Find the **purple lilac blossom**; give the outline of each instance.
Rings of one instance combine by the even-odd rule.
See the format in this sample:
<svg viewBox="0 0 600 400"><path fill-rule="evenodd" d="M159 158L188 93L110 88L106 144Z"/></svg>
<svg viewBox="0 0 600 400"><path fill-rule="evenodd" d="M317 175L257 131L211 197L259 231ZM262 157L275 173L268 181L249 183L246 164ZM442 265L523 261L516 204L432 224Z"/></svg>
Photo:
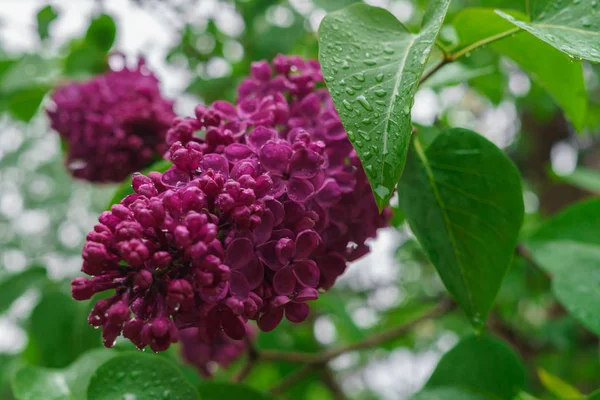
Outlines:
<svg viewBox="0 0 600 400"><path fill-rule="evenodd" d="M158 80L145 65L141 59L135 68L126 67L117 71L113 70L85 82L73 82L56 90L52 96L53 104L47 111L51 121L51 127L59 133L67 148L66 161L68 168L74 177L94 182L118 182L123 180L134 172L149 166L156 157L160 158L168 148L165 142L166 133L175 117L173 110L173 102L162 97L160 92Z"/></svg>
<svg viewBox="0 0 600 400"><path fill-rule="evenodd" d="M309 314L308 302L318 299L319 290L328 290L344 271L347 263L367 253L366 240L375 236L378 228L386 225L391 215L389 209L379 213L360 162L349 141L326 89L320 87L323 79L317 62L294 57L278 56L271 65L264 61L252 64L251 76L240 84L236 104L218 101L207 107L197 106L194 118L177 119L166 135L169 150L165 157L174 163L165 173L134 174L133 193L101 215L83 250L83 272L93 277L78 277L72 282L73 297L82 301L103 290L114 289L114 296L97 302L89 317L90 324L102 327L105 344L110 347L121 333L138 347L161 351L179 339L181 332L195 329L204 342L215 342L224 335L240 341L246 336L248 320L255 320L262 331L273 330L285 316L290 322L302 322Z"/></svg>

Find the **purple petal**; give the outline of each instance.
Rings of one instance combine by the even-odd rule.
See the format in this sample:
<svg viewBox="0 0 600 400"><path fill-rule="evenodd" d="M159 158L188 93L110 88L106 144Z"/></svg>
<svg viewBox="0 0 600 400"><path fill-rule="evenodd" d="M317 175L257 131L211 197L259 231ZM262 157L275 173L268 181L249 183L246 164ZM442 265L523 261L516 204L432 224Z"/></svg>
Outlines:
<svg viewBox="0 0 600 400"><path fill-rule="evenodd" d="M319 269L314 261L310 260L306 260L302 261L298 261L293 264L293 270L294 274L298 281L304 286L311 287L315 287L319 284L320 274Z"/></svg>
<svg viewBox="0 0 600 400"><path fill-rule="evenodd" d="M262 262L255 257L247 266L239 270L240 273L244 274L248 283L250 290L257 288L262 282L264 277L264 267Z"/></svg>
<svg viewBox="0 0 600 400"><path fill-rule="evenodd" d="M282 203L276 200L266 200L265 204L269 210L273 213L274 219L273 226L277 226L283 222L284 216L285 210L284 212L284 207Z"/></svg>
<svg viewBox="0 0 600 400"><path fill-rule="evenodd" d="M321 156L317 153L311 150L303 148L294 152L290 161L289 171L291 177L304 178L312 178L318 173L322 160Z"/></svg>
<svg viewBox="0 0 600 400"><path fill-rule="evenodd" d="M337 253L330 253L326 255L317 258L317 262L320 270L320 285L325 289L329 289L334 284L337 277L341 275L345 271L346 267L346 261L343 256Z"/></svg>
<svg viewBox="0 0 600 400"><path fill-rule="evenodd" d="M244 338L246 334L246 329L244 321L239 317L234 314L230 311L228 312L226 311L221 313L221 322L224 332L231 338L236 340L240 340Z"/></svg>
<svg viewBox="0 0 600 400"><path fill-rule="evenodd" d="M285 306L285 315L288 320L295 323L299 323L304 321L309 316L310 310L308 306L304 303L290 303Z"/></svg>
<svg viewBox="0 0 600 400"><path fill-rule="evenodd" d="M274 222L275 218L272 211L270 209L266 209L261 219L261 223L255 228L254 233L254 243L258 245L265 243L271 235L274 226Z"/></svg>
<svg viewBox="0 0 600 400"><path fill-rule="evenodd" d="M320 237L316 231L312 230L304 230L298 234L296 241L296 251L295 258L300 259L309 258L320 243Z"/></svg>
<svg viewBox="0 0 600 400"><path fill-rule="evenodd" d="M275 271L283 267L285 264L281 263L276 251L276 247L278 242L277 240L273 240L265 243L257 248L259 258L266 266Z"/></svg>
<svg viewBox="0 0 600 400"><path fill-rule="evenodd" d="M214 287L202 287L199 289L199 293L202 300L209 303L216 303L225 298L228 292L229 288L229 282L221 282L218 286Z"/></svg>
<svg viewBox="0 0 600 400"><path fill-rule="evenodd" d="M250 291L249 283L245 276L240 272L236 271L232 271L231 276L229 282L229 286L231 294L236 297L242 300L247 299Z"/></svg>
<svg viewBox="0 0 600 400"><path fill-rule="evenodd" d="M254 258L254 247L252 243L249 239L245 238L237 238L232 241L227 247L225 254L225 264L229 266L232 269L238 269L243 267L249 264Z"/></svg>
<svg viewBox="0 0 600 400"><path fill-rule="evenodd" d="M268 128L263 126L259 126L248 134L247 138L246 138L248 145L256 149L259 149L270 140L274 140L277 136L277 132L273 129Z"/></svg>
<svg viewBox="0 0 600 400"><path fill-rule="evenodd" d="M205 170L211 169L222 174L227 178L229 175L229 163L227 159L223 156L218 154L208 154L203 157L202 164L202 168Z"/></svg>
<svg viewBox="0 0 600 400"><path fill-rule="evenodd" d="M249 157L253 154L253 150L246 145L235 143L227 146L224 151L225 156L232 162L235 163L241 160L245 159Z"/></svg>
<svg viewBox="0 0 600 400"><path fill-rule="evenodd" d="M321 206L325 207L329 207L333 206L339 202L341 197L341 192L338 184L334 179L328 178L323 184L316 194L316 200Z"/></svg>
<svg viewBox="0 0 600 400"><path fill-rule="evenodd" d="M276 246L275 251L280 262L285 265L289 263L289 262L296 253L296 249L294 240L287 238L283 238L278 241Z"/></svg>
<svg viewBox="0 0 600 400"><path fill-rule="evenodd" d="M292 154L292 150L288 144L284 143L278 143L274 141L270 141L263 145L260 151L260 161L263 168L268 171L274 173L281 175L286 172Z"/></svg>
<svg viewBox="0 0 600 400"><path fill-rule="evenodd" d="M315 289L310 287L306 287L306 288L301 289L297 294L293 300L295 302L304 302L308 301L315 300L318 298L318 291Z"/></svg>
<svg viewBox="0 0 600 400"><path fill-rule="evenodd" d="M279 295L281 296L276 296L269 304L270 307L278 308L292 301L288 296Z"/></svg>
<svg viewBox="0 0 600 400"><path fill-rule="evenodd" d="M277 198L278 198L283 195L286 189L287 181L282 178L282 177L275 175L271 175L271 180L272 178L273 185L269 193L272 197Z"/></svg>
<svg viewBox="0 0 600 400"><path fill-rule="evenodd" d="M237 179L243 175L249 175L253 177L257 176L259 169L258 164L256 160L250 159L246 159L236 163L233 167L231 171L231 178Z"/></svg>
<svg viewBox="0 0 600 400"><path fill-rule="evenodd" d="M251 63L251 73L252 77L258 80L263 82L267 82L270 80L272 73L271 67L267 61L260 61Z"/></svg>
<svg viewBox="0 0 600 400"><path fill-rule="evenodd" d="M258 327L264 332L268 332L274 330L281 321L283 317L284 313L283 307L279 307L281 308L276 308L262 315L258 321Z"/></svg>
<svg viewBox="0 0 600 400"><path fill-rule="evenodd" d="M296 202L302 203L308 199L314 192L314 188L312 184L308 180L301 178L292 178L288 180L287 188L287 192L290 199Z"/></svg>
<svg viewBox="0 0 600 400"><path fill-rule="evenodd" d="M187 172L182 170L175 166L172 166L166 171L162 174L161 181L162 184L167 187L176 187L187 183L190 181L190 177Z"/></svg>
<svg viewBox="0 0 600 400"><path fill-rule="evenodd" d="M273 287L276 293L280 295L289 295L295 290L297 280L294 274L294 272L291 266L287 266L278 270L275 274L273 278Z"/></svg>
<svg viewBox="0 0 600 400"><path fill-rule="evenodd" d="M238 115L236 107L232 104L226 101L219 100L214 102L211 107L217 114L227 119L232 120L237 119Z"/></svg>

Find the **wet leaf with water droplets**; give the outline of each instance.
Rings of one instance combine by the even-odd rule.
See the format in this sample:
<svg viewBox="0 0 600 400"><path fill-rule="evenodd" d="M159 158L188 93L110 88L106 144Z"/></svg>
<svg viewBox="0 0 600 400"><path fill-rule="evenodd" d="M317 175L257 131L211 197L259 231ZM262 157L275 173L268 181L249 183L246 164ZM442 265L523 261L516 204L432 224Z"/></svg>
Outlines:
<svg viewBox="0 0 600 400"><path fill-rule="evenodd" d="M427 131L420 132L413 141L404 173L398 187L399 205L414 233L439 273L445 285L477 329L481 328L491 308L511 261L523 219L524 211L520 175L514 164L499 148L477 133L463 129L452 129L436 135L433 140L426 136L435 134Z"/></svg>
<svg viewBox="0 0 600 400"><path fill-rule="evenodd" d="M530 0L530 22L517 19L511 15L501 11L496 11L499 15L518 27L525 30L570 56L595 62L600 62L600 14L597 10L598 6L598 0L571 0L564 4L559 0Z"/></svg>
<svg viewBox="0 0 600 400"><path fill-rule="evenodd" d="M89 400L108 400L123 399L126 394L137 400L155 400L163 398L163 393L168 392L169 400L198 400L199 396L197 392L190 384L175 365L164 357L138 352L125 352L111 359L99 367L91 378L87 394ZM125 373L124 377L120 374Z"/></svg>
<svg viewBox="0 0 600 400"><path fill-rule="evenodd" d="M273 398L268 395L259 392L247 386L239 384L235 384L215 382L204 382L198 388L202 400L226 400L233 399L256 400L272 400Z"/></svg>
<svg viewBox="0 0 600 400"><path fill-rule="evenodd" d="M546 89L564 111L566 116L578 131L582 130L585 122L588 99L585 87L582 67L580 63L574 63L568 56L532 35L526 32L520 31L513 25L498 15L491 9L476 8L462 11L452 20L460 41L457 50L466 48L474 43L496 36L506 36L501 39L489 44L490 48L502 55L509 57L518 64L521 69L530 75L533 80ZM509 14L518 19L526 19L527 15L511 10Z"/></svg>
<svg viewBox="0 0 600 400"><path fill-rule="evenodd" d="M425 64L445 16L450 0L432 0L425 15L421 32L413 35L390 13L383 9L362 4L358 4L330 14L325 17L319 30L320 51L319 58L325 75L332 78L326 82L349 137L363 163L379 208L385 207L403 171L411 135L411 123L410 112L419 80L423 73ZM367 118L373 122L363 129L369 134L365 137L353 128ZM376 149L368 160L364 154L368 147L365 143L376 143ZM353 94L341 89L343 80L353 82ZM345 68L340 68L342 59Z"/></svg>

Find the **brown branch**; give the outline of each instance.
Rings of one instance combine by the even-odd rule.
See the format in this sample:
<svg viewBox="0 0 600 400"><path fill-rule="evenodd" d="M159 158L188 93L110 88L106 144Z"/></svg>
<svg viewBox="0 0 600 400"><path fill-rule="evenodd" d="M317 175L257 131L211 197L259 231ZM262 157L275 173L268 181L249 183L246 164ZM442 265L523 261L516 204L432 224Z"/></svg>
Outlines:
<svg viewBox="0 0 600 400"><path fill-rule="evenodd" d="M247 377L257 364L261 357L260 354L252 342L252 341L246 338L248 349L248 357L245 363L240 369L232 378L232 382L237 383L241 382Z"/></svg>
<svg viewBox="0 0 600 400"><path fill-rule="evenodd" d="M332 371L328 366L324 370L321 378L323 382L328 388L333 396L334 400L348 400L348 399L344 392L342 388L337 381Z"/></svg>
<svg viewBox="0 0 600 400"><path fill-rule="evenodd" d="M324 365L316 365L308 364L299 369L285 378L269 389L269 394L276 396L280 395L288 389L305 378L312 373L320 371Z"/></svg>
<svg viewBox="0 0 600 400"><path fill-rule="evenodd" d="M269 350L264 350L260 352L260 359L268 361L284 361L316 365L325 364L331 360L345 353L374 347L404 335L424 320L443 315L455 308L455 302L448 300L443 300L437 307L421 316L408 324L392 328L384 332L369 337L361 341L346 345L333 348L320 354L293 352L284 352Z"/></svg>

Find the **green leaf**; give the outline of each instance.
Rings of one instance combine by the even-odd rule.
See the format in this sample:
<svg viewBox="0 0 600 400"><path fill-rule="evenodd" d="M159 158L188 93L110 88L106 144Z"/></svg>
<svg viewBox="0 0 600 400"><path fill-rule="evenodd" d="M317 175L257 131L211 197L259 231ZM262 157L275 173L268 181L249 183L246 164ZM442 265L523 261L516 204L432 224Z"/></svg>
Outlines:
<svg viewBox="0 0 600 400"><path fill-rule="evenodd" d="M423 20L423 26L420 33L412 34L387 10L362 4L357 4L329 14L322 21L319 31L319 55L326 83L348 135L364 166L379 208L383 209L391 197L404 168L412 129L410 113L416 90L436 37L442 25L450 0L431 0Z"/></svg>
<svg viewBox="0 0 600 400"><path fill-rule="evenodd" d="M46 272L44 268L34 267L25 270L20 273L12 275L0 282L0 314L6 311L16 299L25 293L29 289L37 287L46 280Z"/></svg>
<svg viewBox="0 0 600 400"><path fill-rule="evenodd" d="M493 398L480 393L478 393L463 388L453 387L445 387L443 388L430 389L422 391L410 398L412 400L493 400Z"/></svg>
<svg viewBox="0 0 600 400"><path fill-rule="evenodd" d="M50 87L46 86L35 86L29 88L18 90L2 97L2 104L11 114L14 118L21 121L28 122L35 116L47 92L49 91Z"/></svg>
<svg viewBox="0 0 600 400"><path fill-rule="evenodd" d="M564 266L563 270L558 273L553 277L552 286L554 292L558 300L569 312L574 317L596 334L600 336L600 298L600 258L595 258L589 257L589 262L584 263L580 256Z"/></svg>
<svg viewBox="0 0 600 400"><path fill-rule="evenodd" d="M109 209L114 204L120 203L121 200L127 196L134 193L132 186L132 177L129 177L118 187L113 196L107 209ZM150 166L142 171L142 174L146 175L150 172L154 171L159 172L165 172L168 168L172 166L172 161L162 159L154 163Z"/></svg>
<svg viewBox="0 0 600 400"><path fill-rule="evenodd" d="M224 400L233 399L256 400L269 400L273 398L257 391L247 386L236 384L213 382L205 382L200 385L198 389L201 400Z"/></svg>
<svg viewBox="0 0 600 400"><path fill-rule="evenodd" d="M87 393L88 400L112 400L117 399L156 400L160 399L171 400L188 400L199 399L198 393L188 382L176 366L163 357L136 352L126 352L111 359L99 367L91 378Z"/></svg>
<svg viewBox="0 0 600 400"><path fill-rule="evenodd" d="M32 366L25 366L18 370L14 376L12 383L12 390L17 400L86 400L86 393L88 384L91 376L99 366L117 354L116 352L105 349L97 349L84 354L68 367L62 370L45 368Z"/></svg>
<svg viewBox="0 0 600 400"><path fill-rule="evenodd" d="M484 335L482 336L472 336L462 340L452 349L443 356L425 387L428 389L454 385L465 387L494 396L500 399L512 400L525 385L526 379L526 372L521 362L515 353L504 343L490 336Z"/></svg>
<svg viewBox="0 0 600 400"><path fill-rule="evenodd" d="M476 326L482 324L491 308L511 261L524 213L520 175L516 167L500 149L479 134L463 129L452 129L438 135L429 147L425 147L419 133L414 139L404 174L398 186L399 203L412 230L438 271L445 285Z"/></svg>
<svg viewBox="0 0 600 400"><path fill-rule="evenodd" d="M587 400L600 400L600 390L598 390L592 393L588 396Z"/></svg>
<svg viewBox="0 0 600 400"><path fill-rule="evenodd" d="M329 12L341 9L348 6L361 1L362 0L314 0L314 4L319 7Z"/></svg>
<svg viewBox="0 0 600 400"><path fill-rule="evenodd" d="M90 45L106 53L109 51L114 43L116 36L116 25L112 17L106 14L101 14L92 20L87 30L85 37L85 42Z"/></svg>
<svg viewBox="0 0 600 400"><path fill-rule="evenodd" d="M512 59L540 85L547 90L562 109L578 131L582 130L586 119L587 99L581 63L573 63L570 58L554 48L526 32L521 31L495 13L492 9L481 9L475 8L465 10L459 13L453 21L460 42L455 52L488 41L491 48L501 54ZM511 10L511 15L521 18L527 17L523 14ZM490 39L502 39L494 41Z"/></svg>
<svg viewBox="0 0 600 400"><path fill-rule="evenodd" d="M443 67L433 75L426 81L425 81L421 87L435 88L436 89L460 84L479 77L484 77L497 71L494 66L490 65L484 67L472 68L457 62L448 64Z"/></svg>
<svg viewBox="0 0 600 400"><path fill-rule="evenodd" d="M539 369L538 374L540 381L549 392L557 396L561 399L569 400L574 399L580 399L584 397L576 388L569 384L565 382L556 376L551 374L543 369Z"/></svg>
<svg viewBox="0 0 600 400"><path fill-rule="evenodd" d="M501 11L497 11L499 15L518 27L527 31L568 55L575 58L589 60L595 62L600 62L600 16L596 14L598 10L598 0L529 0L529 7L530 21L525 21L514 18L513 16Z"/></svg>
<svg viewBox="0 0 600 400"><path fill-rule="evenodd" d="M100 74L106 71L108 67L107 57L106 52L97 48L92 46L88 46L83 42L74 45L64 61L64 66L65 74L71 77L78 78L85 78L92 75Z"/></svg>
<svg viewBox="0 0 600 400"><path fill-rule="evenodd" d="M88 326L87 317L91 308L92 302L77 302L62 292L52 291L43 295L40 301L32 312L29 330L31 351L33 351L37 359L31 360L44 367L57 368L65 367L86 351L101 346L100 331Z"/></svg>
<svg viewBox="0 0 600 400"><path fill-rule="evenodd" d="M36 16L37 22L37 29L39 37L43 40L49 38L49 29L52 22L58 17L58 13L56 11L51 5L47 5L38 11Z"/></svg>
<svg viewBox="0 0 600 400"><path fill-rule="evenodd" d="M557 180L565 182L574 186L593 193L600 194L600 171L583 167L579 167L567 175L556 175L554 176Z"/></svg>

